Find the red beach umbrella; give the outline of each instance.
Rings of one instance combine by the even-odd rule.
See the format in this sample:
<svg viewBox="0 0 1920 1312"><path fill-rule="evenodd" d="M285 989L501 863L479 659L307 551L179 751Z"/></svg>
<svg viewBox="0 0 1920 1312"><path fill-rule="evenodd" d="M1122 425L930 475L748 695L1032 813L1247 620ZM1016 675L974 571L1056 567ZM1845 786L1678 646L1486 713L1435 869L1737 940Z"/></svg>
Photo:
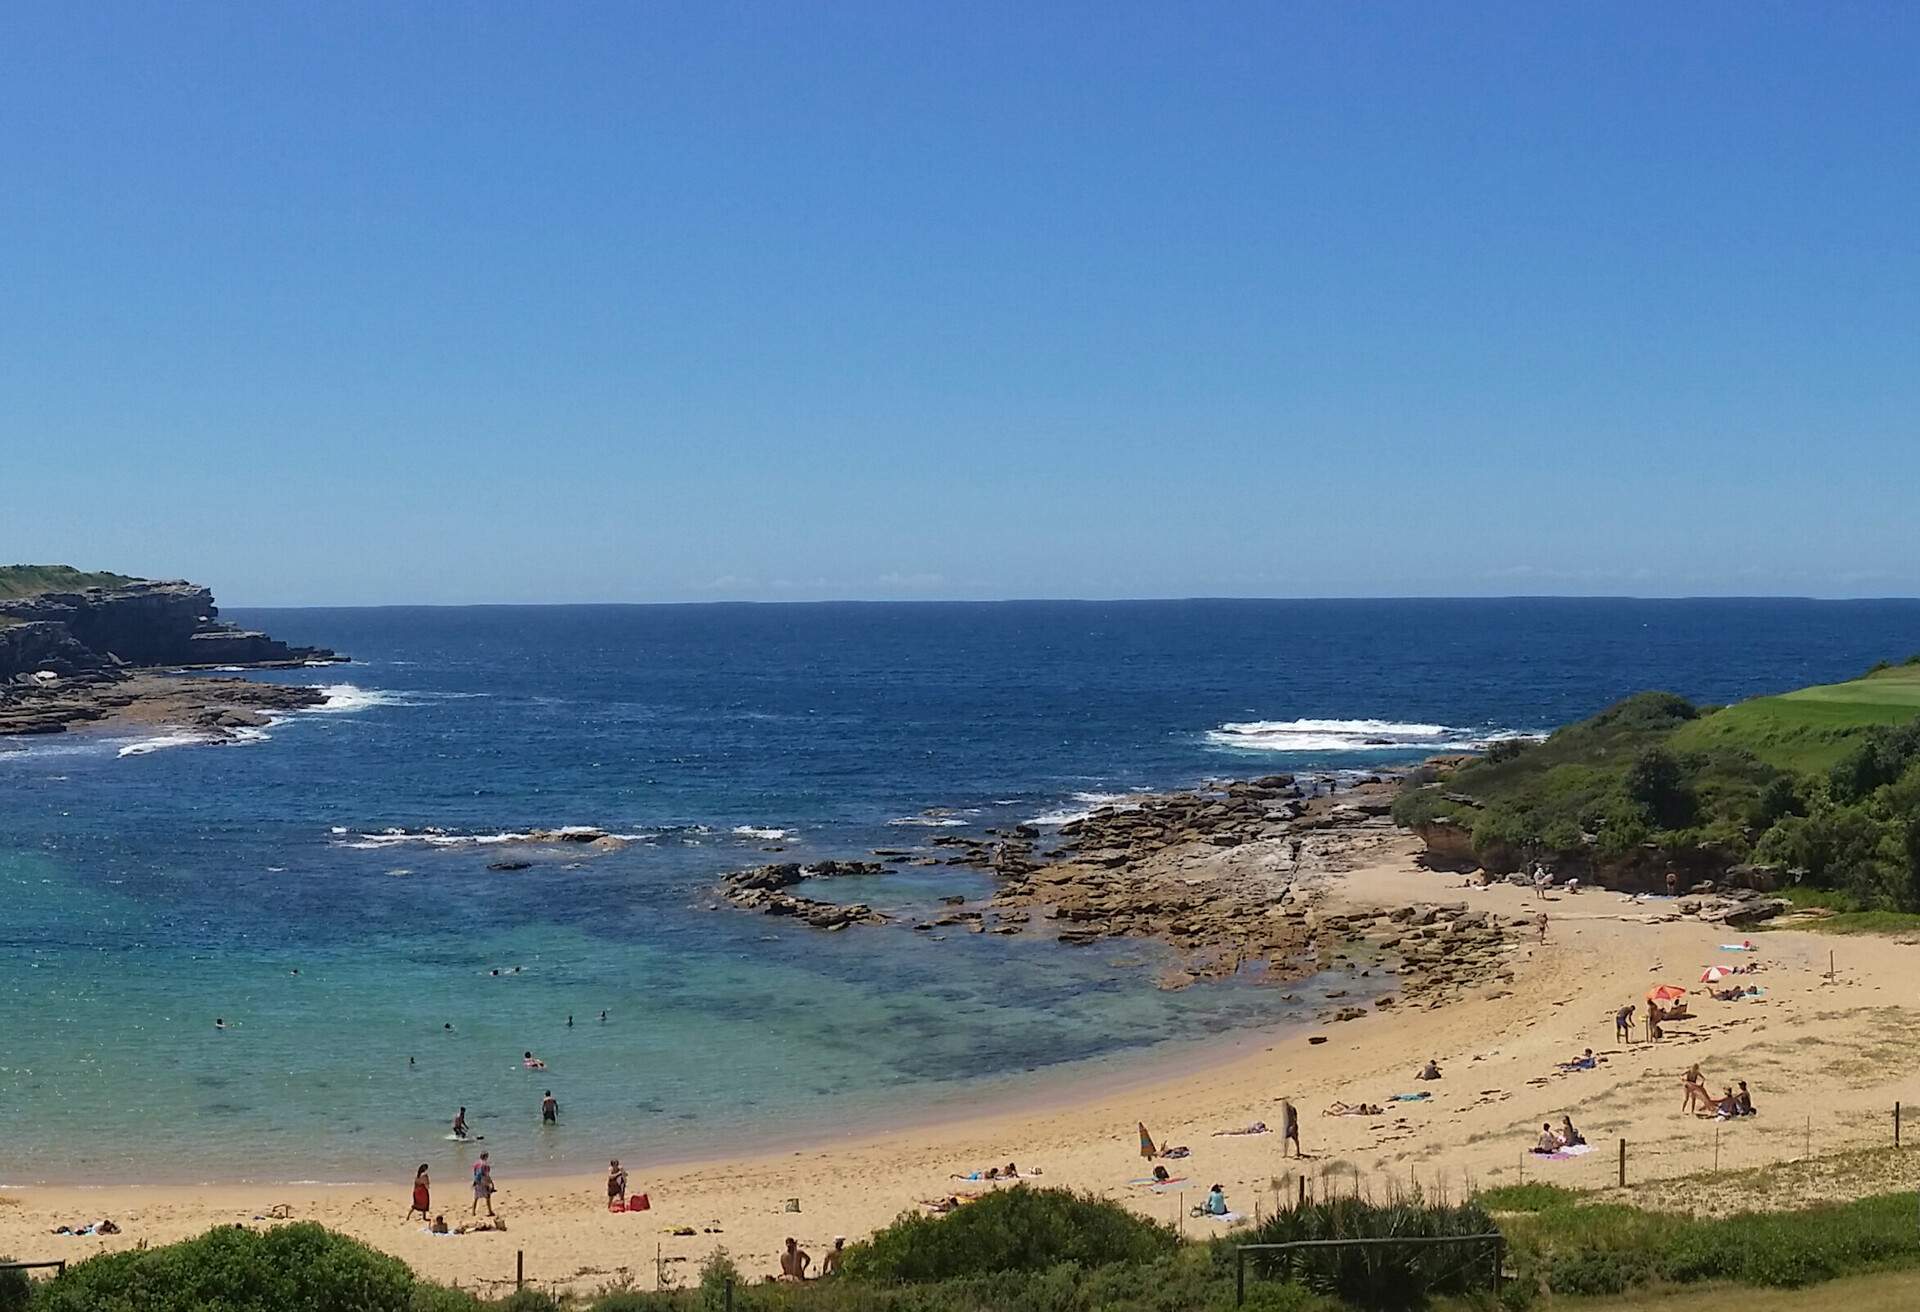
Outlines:
<svg viewBox="0 0 1920 1312"><path fill-rule="evenodd" d="M1648 1000L1662 1003L1676 1001L1684 997L1688 992L1687 988L1668 984L1662 984L1651 989L1647 995Z"/></svg>

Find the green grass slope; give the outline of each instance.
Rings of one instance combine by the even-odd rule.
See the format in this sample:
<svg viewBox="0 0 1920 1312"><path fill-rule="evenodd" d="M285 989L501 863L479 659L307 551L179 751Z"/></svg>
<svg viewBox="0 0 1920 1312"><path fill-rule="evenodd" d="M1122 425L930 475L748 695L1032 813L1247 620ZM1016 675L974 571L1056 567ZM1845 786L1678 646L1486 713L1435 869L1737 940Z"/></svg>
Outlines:
<svg viewBox="0 0 1920 1312"><path fill-rule="evenodd" d="M115 587L138 581L131 576L99 571L83 571L67 565L16 565L0 566L0 600L20 598L47 592L77 591L92 587Z"/></svg>
<svg viewBox="0 0 1920 1312"><path fill-rule="evenodd" d="M1920 663L1882 669L1858 679L1751 699L1698 719L1673 733L1669 746L1678 752L1708 752L1724 749L1743 750L1772 765L1798 772L1824 771L1833 765L1861 740L1863 730L1875 726L1901 724L1920 716Z"/></svg>

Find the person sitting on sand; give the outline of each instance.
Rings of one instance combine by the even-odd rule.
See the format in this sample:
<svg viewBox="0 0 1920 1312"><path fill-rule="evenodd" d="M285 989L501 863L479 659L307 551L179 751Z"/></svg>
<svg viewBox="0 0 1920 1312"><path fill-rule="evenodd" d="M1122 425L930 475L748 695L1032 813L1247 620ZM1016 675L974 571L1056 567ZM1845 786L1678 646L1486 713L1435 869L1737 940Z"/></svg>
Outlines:
<svg viewBox="0 0 1920 1312"><path fill-rule="evenodd" d="M1563 1147L1582 1146L1587 1142L1571 1121L1569 1116L1563 1116L1562 1127L1558 1134Z"/></svg>
<svg viewBox="0 0 1920 1312"><path fill-rule="evenodd" d="M1551 1155L1559 1151L1564 1145L1550 1123L1543 1123L1542 1130L1536 1144L1530 1151L1536 1155Z"/></svg>
<svg viewBox="0 0 1920 1312"><path fill-rule="evenodd" d="M1592 1049L1587 1047L1581 1057L1560 1064L1559 1068L1564 1071L1593 1070L1597 1065L1597 1059Z"/></svg>
<svg viewBox="0 0 1920 1312"><path fill-rule="evenodd" d="M1738 1115L1751 1116L1756 1114L1746 1080L1738 1081L1738 1091L1735 1097L1736 1106Z"/></svg>
<svg viewBox="0 0 1920 1312"><path fill-rule="evenodd" d="M811 1264L811 1256L799 1247L795 1238L789 1236L785 1241L785 1248L780 1259L781 1272L779 1278L784 1281L798 1282L806 1280L806 1272Z"/></svg>
<svg viewBox="0 0 1920 1312"><path fill-rule="evenodd" d="M1202 1210L1206 1215L1215 1216L1223 1216L1228 1214L1228 1208L1222 1184L1214 1183L1211 1188L1202 1206Z"/></svg>
<svg viewBox="0 0 1920 1312"><path fill-rule="evenodd" d="M450 1234L449 1226L444 1215L440 1214L433 1218L430 1227L431 1233L441 1235Z"/></svg>
<svg viewBox="0 0 1920 1312"><path fill-rule="evenodd" d="M627 1174L617 1159L611 1159L607 1183L608 1204L611 1211L617 1204L624 1209L627 1187Z"/></svg>
<svg viewBox="0 0 1920 1312"><path fill-rule="evenodd" d="M1442 1073L1437 1060L1430 1058L1426 1065L1414 1078L1428 1081L1442 1079Z"/></svg>
<svg viewBox="0 0 1920 1312"><path fill-rule="evenodd" d="M839 1273L846 1242L845 1236L835 1236L831 1249L823 1256L818 1278L823 1279L834 1276Z"/></svg>
<svg viewBox="0 0 1920 1312"><path fill-rule="evenodd" d="M1171 1179L1169 1170L1163 1165L1155 1165L1152 1170L1152 1178L1157 1183L1165 1183Z"/></svg>
<svg viewBox="0 0 1920 1312"><path fill-rule="evenodd" d="M1711 1100L1700 1068L1697 1062L1688 1069L1683 1079L1683 1088L1685 1092L1683 1111L1705 1110L1711 1106Z"/></svg>
<svg viewBox="0 0 1920 1312"><path fill-rule="evenodd" d="M419 1212L423 1220L426 1220L430 1205L429 1165L423 1162L417 1169L412 1191L411 1205L405 1219L410 1221L415 1211Z"/></svg>

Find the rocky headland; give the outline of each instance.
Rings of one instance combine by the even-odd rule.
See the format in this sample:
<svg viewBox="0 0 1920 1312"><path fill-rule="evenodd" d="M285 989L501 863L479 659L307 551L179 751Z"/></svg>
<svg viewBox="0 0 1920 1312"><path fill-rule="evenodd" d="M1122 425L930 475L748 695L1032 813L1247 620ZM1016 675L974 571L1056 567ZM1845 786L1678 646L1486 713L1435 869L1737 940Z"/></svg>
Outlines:
<svg viewBox="0 0 1920 1312"><path fill-rule="evenodd" d="M217 668L286 668L347 659L328 649L291 646L264 634L221 622L211 590L185 581L157 581L85 574L63 567L0 566L0 735L59 733L73 727L115 721L174 726L216 738L269 722L272 713L319 704L325 697L318 689L162 672Z"/></svg>

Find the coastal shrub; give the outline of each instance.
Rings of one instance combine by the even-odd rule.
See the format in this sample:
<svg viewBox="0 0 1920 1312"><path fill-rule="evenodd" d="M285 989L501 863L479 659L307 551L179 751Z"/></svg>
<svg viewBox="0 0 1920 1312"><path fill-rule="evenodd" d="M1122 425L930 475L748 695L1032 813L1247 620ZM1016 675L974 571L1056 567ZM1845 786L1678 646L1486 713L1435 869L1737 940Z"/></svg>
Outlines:
<svg viewBox="0 0 1920 1312"><path fill-rule="evenodd" d="M32 1283L26 1272L17 1270L0 1270L0 1312L24 1312L32 1296ZM15 1260L0 1253L0 1265Z"/></svg>
<svg viewBox="0 0 1920 1312"><path fill-rule="evenodd" d="M1474 1197L1474 1201L1490 1213L1537 1213L1551 1208L1572 1205L1582 1197L1579 1191L1562 1186L1544 1183L1528 1183L1496 1187L1480 1191Z"/></svg>
<svg viewBox="0 0 1920 1312"><path fill-rule="evenodd" d="M1493 1253L1489 1244L1425 1244L1313 1248L1248 1254L1249 1269L1268 1279L1287 1279L1353 1307L1386 1311L1423 1306L1431 1297L1491 1289ZM1380 1204L1356 1197L1334 1198L1278 1213L1259 1228L1250 1242L1280 1244L1311 1240L1444 1238L1491 1234L1497 1227L1479 1201L1459 1205L1431 1204L1417 1195Z"/></svg>
<svg viewBox="0 0 1920 1312"><path fill-rule="evenodd" d="M1022 1185L987 1195L942 1218L907 1212L866 1242L850 1245L842 1263L848 1279L875 1281L931 1281L961 1275L1009 1271L1038 1271L1068 1262L1090 1268L1118 1262L1148 1262L1171 1253L1179 1241L1172 1228L1141 1218L1116 1203L1063 1189L1038 1189Z"/></svg>
<svg viewBox="0 0 1920 1312"><path fill-rule="evenodd" d="M487 1305L470 1293L425 1281L416 1281L410 1296L407 1312L481 1312Z"/></svg>
<svg viewBox="0 0 1920 1312"><path fill-rule="evenodd" d="M34 1312L194 1312L211 1307L226 1312L410 1312L414 1278L405 1263L313 1223L299 1223L256 1232L239 1227L218 1227L197 1238L147 1250L102 1255L77 1263L37 1293Z"/></svg>

